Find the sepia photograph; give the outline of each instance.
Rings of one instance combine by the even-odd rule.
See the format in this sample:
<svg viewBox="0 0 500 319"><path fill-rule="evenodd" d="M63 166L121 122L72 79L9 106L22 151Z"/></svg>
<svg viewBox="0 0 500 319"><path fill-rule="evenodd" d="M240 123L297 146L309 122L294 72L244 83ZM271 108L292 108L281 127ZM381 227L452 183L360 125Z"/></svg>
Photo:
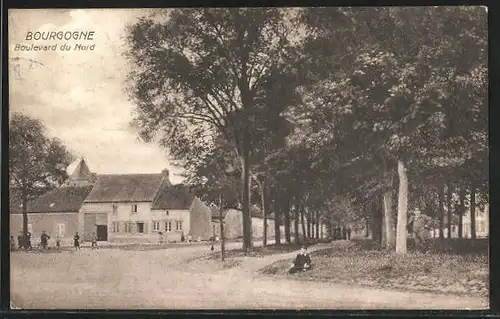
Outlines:
<svg viewBox="0 0 500 319"><path fill-rule="evenodd" d="M12 9L8 10L10 291L11 309L186 309L294 310L331 309L455 310L489 309L488 9L482 6L383 7L267 7L120 9Z"/></svg>

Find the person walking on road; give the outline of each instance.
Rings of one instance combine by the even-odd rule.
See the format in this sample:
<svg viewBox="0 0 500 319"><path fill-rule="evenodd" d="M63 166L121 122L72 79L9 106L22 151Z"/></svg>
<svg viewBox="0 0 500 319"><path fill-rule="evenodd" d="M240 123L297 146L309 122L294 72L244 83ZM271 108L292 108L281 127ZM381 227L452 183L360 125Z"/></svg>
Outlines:
<svg viewBox="0 0 500 319"><path fill-rule="evenodd" d="M74 242L75 251L77 250L81 250L80 247L80 237L77 231L74 237L73 236Z"/></svg>

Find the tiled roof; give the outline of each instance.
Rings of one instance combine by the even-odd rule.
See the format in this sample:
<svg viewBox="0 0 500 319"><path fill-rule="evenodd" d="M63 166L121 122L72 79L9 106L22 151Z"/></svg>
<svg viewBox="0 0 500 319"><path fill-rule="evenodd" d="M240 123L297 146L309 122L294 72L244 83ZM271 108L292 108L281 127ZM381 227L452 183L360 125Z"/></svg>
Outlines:
<svg viewBox="0 0 500 319"><path fill-rule="evenodd" d="M156 195L165 178L165 174L128 174L124 175L116 174L102 174L98 176L96 184L84 202L152 202Z"/></svg>
<svg viewBox="0 0 500 319"><path fill-rule="evenodd" d="M91 190L93 186L87 186L83 187L61 187L52 190L32 201L28 205L28 212L33 213L62 212L78 212L83 202ZM20 207L19 210L12 210L11 213L21 213L22 211Z"/></svg>
<svg viewBox="0 0 500 319"><path fill-rule="evenodd" d="M153 202L152 206L152 210L182 209L188 209L192 203L195 196L190 190L188 186L180 184L181 185L164 185L160 188L156 197Z"/></svg>

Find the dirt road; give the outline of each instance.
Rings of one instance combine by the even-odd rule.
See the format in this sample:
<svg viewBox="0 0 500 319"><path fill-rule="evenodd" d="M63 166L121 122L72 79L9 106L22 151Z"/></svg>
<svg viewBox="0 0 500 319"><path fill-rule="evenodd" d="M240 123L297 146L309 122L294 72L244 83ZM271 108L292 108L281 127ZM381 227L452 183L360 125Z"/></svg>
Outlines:
<svg viewBox="0 0 500 319"><path fill-rule="evenodd" d="M115 249L54 254L13 254L12 258L12 300L17 307L47 309L53 308L82 309L110 308L119 309L296 309L443 309L485 308L488 304L485 299L435 295L423 293L380 290L314 282L302 282L279 278L266 277L256 274L255 270L280 259L292 258L294 253L270 256L263 258L241 258L239 266L227 269L187 266L185 261L209 253L208 247L185 247L176 249L141 251L126 251ZM234 243L227 248L236 248L242 244Z"/></svg>

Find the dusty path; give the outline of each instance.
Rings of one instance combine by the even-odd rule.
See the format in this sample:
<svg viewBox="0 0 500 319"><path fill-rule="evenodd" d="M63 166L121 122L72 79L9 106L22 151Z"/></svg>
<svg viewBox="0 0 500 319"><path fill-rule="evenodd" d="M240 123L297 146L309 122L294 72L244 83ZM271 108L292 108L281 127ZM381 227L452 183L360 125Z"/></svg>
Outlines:
<svg viewBox="0 0 500 319"><path fill-rule="evenodd" d="M273 255L262 258L240 258L240 266L224 270L195 269L186 266L186 260L209 253L206 247L188 247L184 248L152 251L123 251L110 249L98 251L83 251L78 253L44 254L14 254L12 258L12 298L16 306L23 308L55 308L78 309L90 308L147 309L298 309L380 309L389 308L412 309L449 309L482 308L487 307L487 300L411 292L400 292L356 287L327 283L294 281L283 278L267 277L255 274L256 270L277 260L292 258L296 253ZM38 262L48 266L42 268L33 266ZM319 245L309 250L320 249L328 245ZM227 248L237 248L239 244L235 243Z"/></svg>

